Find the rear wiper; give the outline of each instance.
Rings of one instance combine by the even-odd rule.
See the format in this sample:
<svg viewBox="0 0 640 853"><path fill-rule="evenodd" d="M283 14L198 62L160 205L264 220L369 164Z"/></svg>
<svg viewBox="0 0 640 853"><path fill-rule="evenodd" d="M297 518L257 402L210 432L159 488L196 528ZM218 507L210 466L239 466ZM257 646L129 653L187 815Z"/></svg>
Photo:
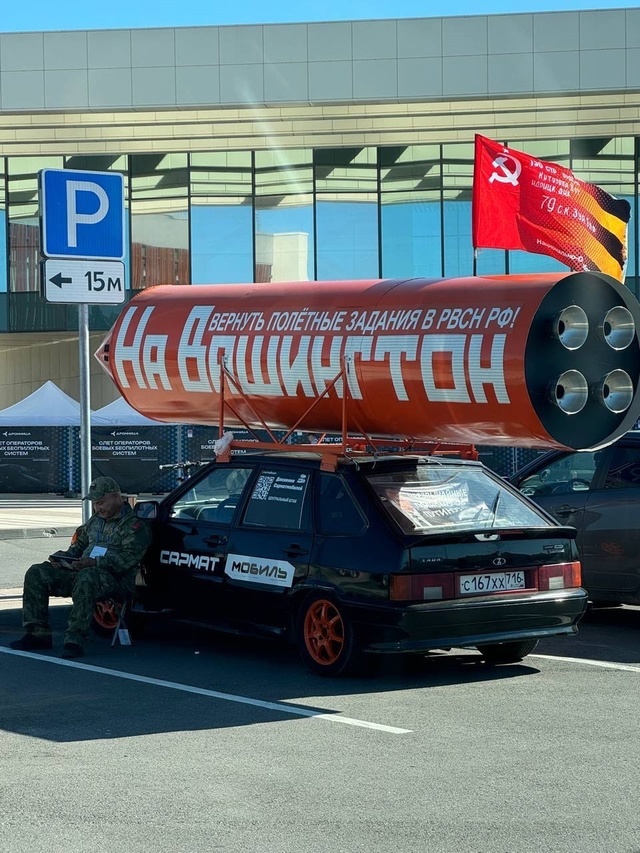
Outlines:
<svg viewBox="0 0 640 853"><path fill-rule="evenodd" d="M500 500L502 495L501 491L498 491L491 508L491 511L493 516L490 527L493 528L495 524L497 516L496 515Z"/></svg>

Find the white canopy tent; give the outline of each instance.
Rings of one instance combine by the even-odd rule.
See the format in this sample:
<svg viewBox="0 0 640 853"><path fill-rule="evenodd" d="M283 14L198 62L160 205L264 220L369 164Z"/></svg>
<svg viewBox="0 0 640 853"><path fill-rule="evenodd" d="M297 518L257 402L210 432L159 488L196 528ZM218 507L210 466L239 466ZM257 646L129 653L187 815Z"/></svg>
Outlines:
<svg viewBox="0 0 640 853"><path fill-rule="evenodd" d="M80 404L74 399L61 390L55 383L49 380L36 390L22 400L0 411L0 425L32 427L43 426L79 426L81 419Z"/></svg>
<svg viewBox="0 0 640 853"><path fill-rule="evenodd" d="M148 418L137 411L122 397L92 413L91 422L92 426L124 426L145 425L166 426L167 423Z"/></svg>

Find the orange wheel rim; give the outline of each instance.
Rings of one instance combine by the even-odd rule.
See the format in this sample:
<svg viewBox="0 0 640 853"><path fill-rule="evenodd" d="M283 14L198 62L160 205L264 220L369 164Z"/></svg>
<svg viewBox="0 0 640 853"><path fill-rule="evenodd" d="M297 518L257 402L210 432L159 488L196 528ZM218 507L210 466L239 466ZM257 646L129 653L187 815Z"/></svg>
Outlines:
<svg viewBox="0 0 640 853"><path fill-rule="evenodd" d="M327 600L318 600L311 605L307 611L304 622L304 639L307 651L316 663L325 666L333 664L338 660L345 644L344 625L341 615L335 605Z"/></svg>
<svg viewBox="0 0 640 853"><path fill-rule="evenodd" d="M103 600L97 602L95 606L94 615L95 620L101 627L109 629L115 628L118 623L119 615L119 606L113 600Z"/></svg>

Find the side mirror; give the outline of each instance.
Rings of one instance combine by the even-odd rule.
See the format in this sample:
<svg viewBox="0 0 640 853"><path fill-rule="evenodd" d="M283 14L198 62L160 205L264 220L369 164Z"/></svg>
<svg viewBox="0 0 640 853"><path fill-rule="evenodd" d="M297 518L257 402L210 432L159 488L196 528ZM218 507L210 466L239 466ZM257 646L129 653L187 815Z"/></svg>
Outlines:
<svg viewBox="0 0 640 853"><path fill-rule="evenodd" d="M158 505L156 501L150 500L145 501L141 501L135 504L134 509L134 515L140 518L150 520L154 519L158 517Z"/></svg>

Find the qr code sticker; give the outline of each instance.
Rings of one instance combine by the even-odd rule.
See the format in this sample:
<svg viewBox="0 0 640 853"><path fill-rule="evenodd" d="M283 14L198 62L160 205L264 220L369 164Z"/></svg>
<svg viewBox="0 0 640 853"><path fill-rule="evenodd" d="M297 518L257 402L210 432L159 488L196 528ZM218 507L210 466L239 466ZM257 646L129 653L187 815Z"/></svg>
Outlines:
<svg viewBox="0 0 640 853"><path fill-rule="evenodd" d="M252 500L267 500L268 494L275 479L274 476L261 475L255 485L252 496Z"/></svg>

